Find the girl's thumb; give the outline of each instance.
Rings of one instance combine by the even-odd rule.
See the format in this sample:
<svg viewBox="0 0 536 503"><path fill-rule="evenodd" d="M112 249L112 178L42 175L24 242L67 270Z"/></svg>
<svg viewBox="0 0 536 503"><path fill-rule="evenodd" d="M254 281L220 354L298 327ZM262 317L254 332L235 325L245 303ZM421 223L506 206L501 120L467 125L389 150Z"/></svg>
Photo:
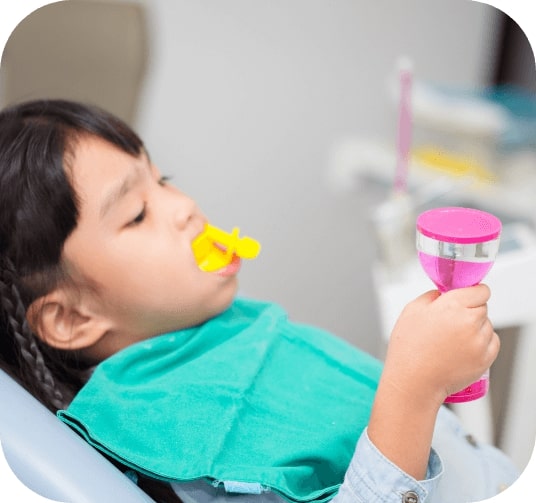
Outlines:
<svg viewBox="0 0 536 503"><path fill-rule="evenodd" d="M429 304L435 301L441 294L436 288L435 290L431 290L424 293L418 296L415 300L416 303Z"/></svg>

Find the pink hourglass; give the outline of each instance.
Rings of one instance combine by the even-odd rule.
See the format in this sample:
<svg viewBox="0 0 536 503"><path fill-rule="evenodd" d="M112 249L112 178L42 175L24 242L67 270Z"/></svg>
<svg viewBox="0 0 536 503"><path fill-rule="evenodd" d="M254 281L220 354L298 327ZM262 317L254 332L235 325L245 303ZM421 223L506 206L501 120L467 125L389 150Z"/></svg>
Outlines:
<svg viewBox="0 0 536 503"><path fill-rule="evenodd" d="M429 210L420 214L417 219L417 245L418 257L424 270L437 287L441 293L457 288L477 285L492 267L499 247L499 238L502 226L500 220L492 214L477 209L458 207L444 207ZM452 403L471 401L482 397L487 393L489 386L489 371L476 382L464 389L447 397L445 402Z"/></svg>

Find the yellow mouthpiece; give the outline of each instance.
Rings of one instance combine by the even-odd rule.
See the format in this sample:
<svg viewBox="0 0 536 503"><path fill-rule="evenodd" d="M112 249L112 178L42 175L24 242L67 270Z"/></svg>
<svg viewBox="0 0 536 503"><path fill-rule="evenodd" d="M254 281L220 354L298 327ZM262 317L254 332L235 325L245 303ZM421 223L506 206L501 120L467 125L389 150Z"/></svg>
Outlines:
<svg viewBox="0 0 536 503"><path fill-rule="evenodd" d="M233 228L231 233L222 230L210 224L206 224L204 231L192 241L192 247L195 259L200 269L207 272L212 272L221 269L229 264L235 255L244 259L252 259L256 258L260 251L261 246L259 242L247 236L239 237L239 228Z"/></svg>

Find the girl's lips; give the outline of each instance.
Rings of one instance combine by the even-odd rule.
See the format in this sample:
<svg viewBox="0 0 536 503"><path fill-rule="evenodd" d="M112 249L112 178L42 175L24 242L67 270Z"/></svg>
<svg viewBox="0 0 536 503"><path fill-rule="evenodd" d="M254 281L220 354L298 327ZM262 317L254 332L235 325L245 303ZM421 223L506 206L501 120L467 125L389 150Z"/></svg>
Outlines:
<svg viewBox="0 0 536 503"><path fill-rule="evenodd" d="M222 276L232 276L238 273L240 269L241 265L241 259L237 255L233 255L231 262L226 266L214 272L216 274Z"/></svg>

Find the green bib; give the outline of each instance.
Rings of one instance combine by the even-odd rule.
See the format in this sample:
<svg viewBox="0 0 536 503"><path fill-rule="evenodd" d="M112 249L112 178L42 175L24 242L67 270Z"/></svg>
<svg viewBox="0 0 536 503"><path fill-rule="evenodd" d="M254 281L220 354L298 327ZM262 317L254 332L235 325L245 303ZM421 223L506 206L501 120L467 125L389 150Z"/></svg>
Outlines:
<svg viewBox="0 0 536 503"><path fill-rule="evenodd" d="M90 444L134 470L159 479L179 482L203 478L215 485L223 483L244 488L275 491L291 502L329 501L338 491L360 435L367 424L381 369L378 361L347 343L319 329L289 322L284 311L278 305L237 299L227 311L200 326L154 337L128 347L99 364L90 379L66 410L57 412L59 417L82 435Z"/></svg>

